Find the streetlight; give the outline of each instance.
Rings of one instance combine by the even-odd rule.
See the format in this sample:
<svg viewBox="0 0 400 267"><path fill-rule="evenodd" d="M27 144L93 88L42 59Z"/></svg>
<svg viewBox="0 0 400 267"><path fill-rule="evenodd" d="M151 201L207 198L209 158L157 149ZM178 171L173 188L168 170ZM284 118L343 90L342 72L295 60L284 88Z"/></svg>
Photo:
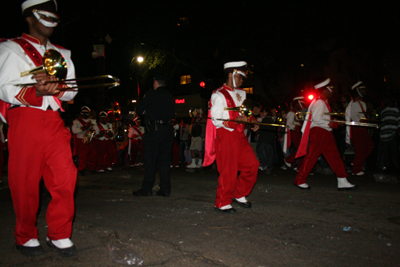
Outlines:
<svg viewBox="0 0 400 267"><path fill-rule="evenodd" d="M138 63L139 64L143 62L144 60L145 59L141 56L136 56L138 57L133 57L131 61L131 67L135 59ZM138 95L137 97L137 101L139 101L140 93L140 88L138 76L138 75L136 70L135 74L137 82L137 91Z"/></svg>

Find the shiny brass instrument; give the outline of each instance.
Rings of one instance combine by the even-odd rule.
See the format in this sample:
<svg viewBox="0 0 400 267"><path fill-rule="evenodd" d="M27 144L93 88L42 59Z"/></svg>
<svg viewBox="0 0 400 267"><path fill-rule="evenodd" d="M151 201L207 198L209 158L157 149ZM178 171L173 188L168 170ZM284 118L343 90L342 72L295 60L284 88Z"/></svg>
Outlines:
<svg viewBox="0 0 400 267"><path fill-rule="evenodd" d="M93 125L90 121L89 124L89 126L85 134L83 140L82 138L82 142L85 144L89 144L92 141L94 136L95 136L95 132L96 132L94 128L94 123Z"/></svg>
<svg viewBox="0 0 400 267"><path fill-rule="evenodd" d="M271 123L253 122L248 122L232 120L219 118L207 117L207 119L222 121L235 122L241 124L245 124L260 125L271 126L282 127L286 127L286 125L284 124Z"/></svg>
<svg viewBox="0 0 400 267"><path fill-rule="evenodd" d="M333 120L327 120L325 121L333 122L342 123L349 126L357 126L370 127L374 127L379 128L379 124L360 122L349 121ZM299 119L298 120L294 119L299 122L304 121L313 121L311 120L306 120L305 117L302 116L305 114L312 114L309 112L297 112L295 118ZM331 115L331 113L323 113L326 115Z"/></svg>
<svg viewBox="0 0 400 267"><path fill-rule="evenodd" d="M234 107L228 108L230 107L225 107L224 110L233 111L237 111L246 116L249 117L252 115L252 104L250 100L246 99L242 102L242 105L238 107ZM233 120L218 118L212 118L208 117L207 119L222 121L234 122L242 124L262 125L268 126L285 127L286 127L286 125L277 123L271 123L251 122L246 122Z"/></svg>
<svg viewBox="0 0 400 267"><path fill-rule="evenodd" d="M242 105L238 107L234 107L230 108L229 107L225 107L224 110L233 111L237 111L247 116L248 118L251 114L252 116L252 105L250 100L245 99L242 104Z"/></svg>
<svg viewBox="0 0 400 267"><path fill-rule="evenodd" d="M53 49L48 49L43 56L43 65L21 73L20 76L23 77L25 76L43 72L50 76L54 76L60 80L54 81L49 81L45 83L57 83L63 85L63 88L58 89L62 91L81 89L87 88L108 87L109 89L120 85L120 80L112 75L105 75L89 77L81 78L69 79L65 79L67 75L68 69L66 61L62 54L57 51ZM114 82L107 83L86 85L82 85L80 86L76 85L76 81L84 81L103 80L106 79L110 79ZM13 84L16 86L20 86L22 87L35 85L37 83L27 83L25 84Z"/></svg>

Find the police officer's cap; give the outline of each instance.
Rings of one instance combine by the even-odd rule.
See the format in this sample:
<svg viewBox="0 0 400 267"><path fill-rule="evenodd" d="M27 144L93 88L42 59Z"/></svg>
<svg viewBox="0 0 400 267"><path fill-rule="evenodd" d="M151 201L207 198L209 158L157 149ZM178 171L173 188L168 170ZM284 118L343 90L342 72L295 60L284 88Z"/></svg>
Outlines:
<svg viewBox="0 0 400 267"><path fill-rule="evenodd" d="M166 82L164 83L168 83L168 78L162 74L161 74L157 73L159 74L154 75L154 80Z"/></svg>

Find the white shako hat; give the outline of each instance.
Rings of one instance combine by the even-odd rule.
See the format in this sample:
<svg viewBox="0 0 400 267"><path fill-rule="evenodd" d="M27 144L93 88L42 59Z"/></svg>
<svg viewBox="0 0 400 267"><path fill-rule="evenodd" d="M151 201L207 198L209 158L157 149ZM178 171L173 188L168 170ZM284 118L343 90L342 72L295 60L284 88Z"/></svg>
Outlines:
<svg viewBox="0 0 400 267"><path fill-rule="evenodd" d="M358 82L351 87L352 90L357 89L366 88L366 87L362 81L360 81Z"/></svg>
<svg viewBox="0 0 400 267"><path fill-rule="evenodd" d="M81 113L84 112L90 113L91 111L91 109L87 106L83 106L81 109Z"/></svg>
<svg viewBox="0 0 400 267"><path fill-rule="evenodd" d="M232 62L228 62L224 64L224 72L227 73L233 73L233 75L237 73L245 77L246 77L247 66L247 62L243 61L234 61ZM236 89L236 84L234 78L233 80L233 84Z"/></svg>
<svg viewBox="0 0 400 267"><path fill-rule="evenodd" d="M30 16L32 14L38 19L40 23L47 27L55 27L58 25L59 21L59 17L57 13L57 4L56 0L26 0L21 4L22 14L26 17ZM49 18L49 20L46 20L42 19L42 15Z"/></svg>
<svg viewBox="0 0 400 267"><path fill-rule="evenodd" d="M99 117L107 117L108 116L107 112L103 111L102 110L99 114Z"/></svg>
<svg viewBox="0 0 400 267"><path fill-rule="evenodd" d="M300 96L293 98L293 102L297 101L299 104L301 108L305 108L303 106L304 102L303 99L304 101L304 96Z"/></svg>
<svg viewBox="0 0 400 267"><path fill-rule="evenodd" d="M324 88L328 89L332 94L333 90L334 87L329 85L331 81L330 78L327 78L327 79L315 85L314 86L315 89L319 89Z"/></svg>

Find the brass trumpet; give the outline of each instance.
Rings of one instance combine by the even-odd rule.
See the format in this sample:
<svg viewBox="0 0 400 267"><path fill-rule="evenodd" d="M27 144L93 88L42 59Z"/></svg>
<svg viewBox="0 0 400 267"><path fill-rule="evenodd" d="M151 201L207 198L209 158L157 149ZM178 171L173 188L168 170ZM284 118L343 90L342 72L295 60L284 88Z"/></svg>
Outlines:
<svg viewBox="0 0 400 267"><path fill-rule="evenodd" d="M67 75L68 69L66 61L62 54L56 50L52 49L47 50L43 56L43 65L37 67L27 71L22 72L20 75L22 77L38 73L45 72L47 75L56 77L60 80L45 82L48 83L58 83L64 85L63 88L59 88L59 90L64 91L77 89L103 87L108 87L109 89L120 85L120 80L112 75L105 75L89 77L81 78L69 79L65 79ZM86 81L99 80L102 79L110 79L114 81L110 83L95 84L78 86L76 83L78 81ZM23 84L14 84L15 86L19 86L23 87L28 86L32 86L37 83L27 83Z"/></svg>
<svg viewBox="0 0 400 267"><path fill-rule="evenodd" d="M233 111L237 111L247 116L248 118L251 114L252 116L252 105L250 100L245 99L242 104L242 105L238 107L234 107L230 108L229 107L225 107L224 110Z"/></svg>
<svg viewBox="0 0 400 267"><path fill-rule="evenodd" d="M379 128L379 124L361 122L347 121L330 120L326 120L326 121L333 122L342 123L349 126L357 126L370 127L374 127ZM312 120L306 120L304 116L303 118L303 114L312 114L309 112L297 112L295 116L295 120L300 122L305 121L314 121ZM331 115L331 113L323 113L326 115Z"/></svg>

